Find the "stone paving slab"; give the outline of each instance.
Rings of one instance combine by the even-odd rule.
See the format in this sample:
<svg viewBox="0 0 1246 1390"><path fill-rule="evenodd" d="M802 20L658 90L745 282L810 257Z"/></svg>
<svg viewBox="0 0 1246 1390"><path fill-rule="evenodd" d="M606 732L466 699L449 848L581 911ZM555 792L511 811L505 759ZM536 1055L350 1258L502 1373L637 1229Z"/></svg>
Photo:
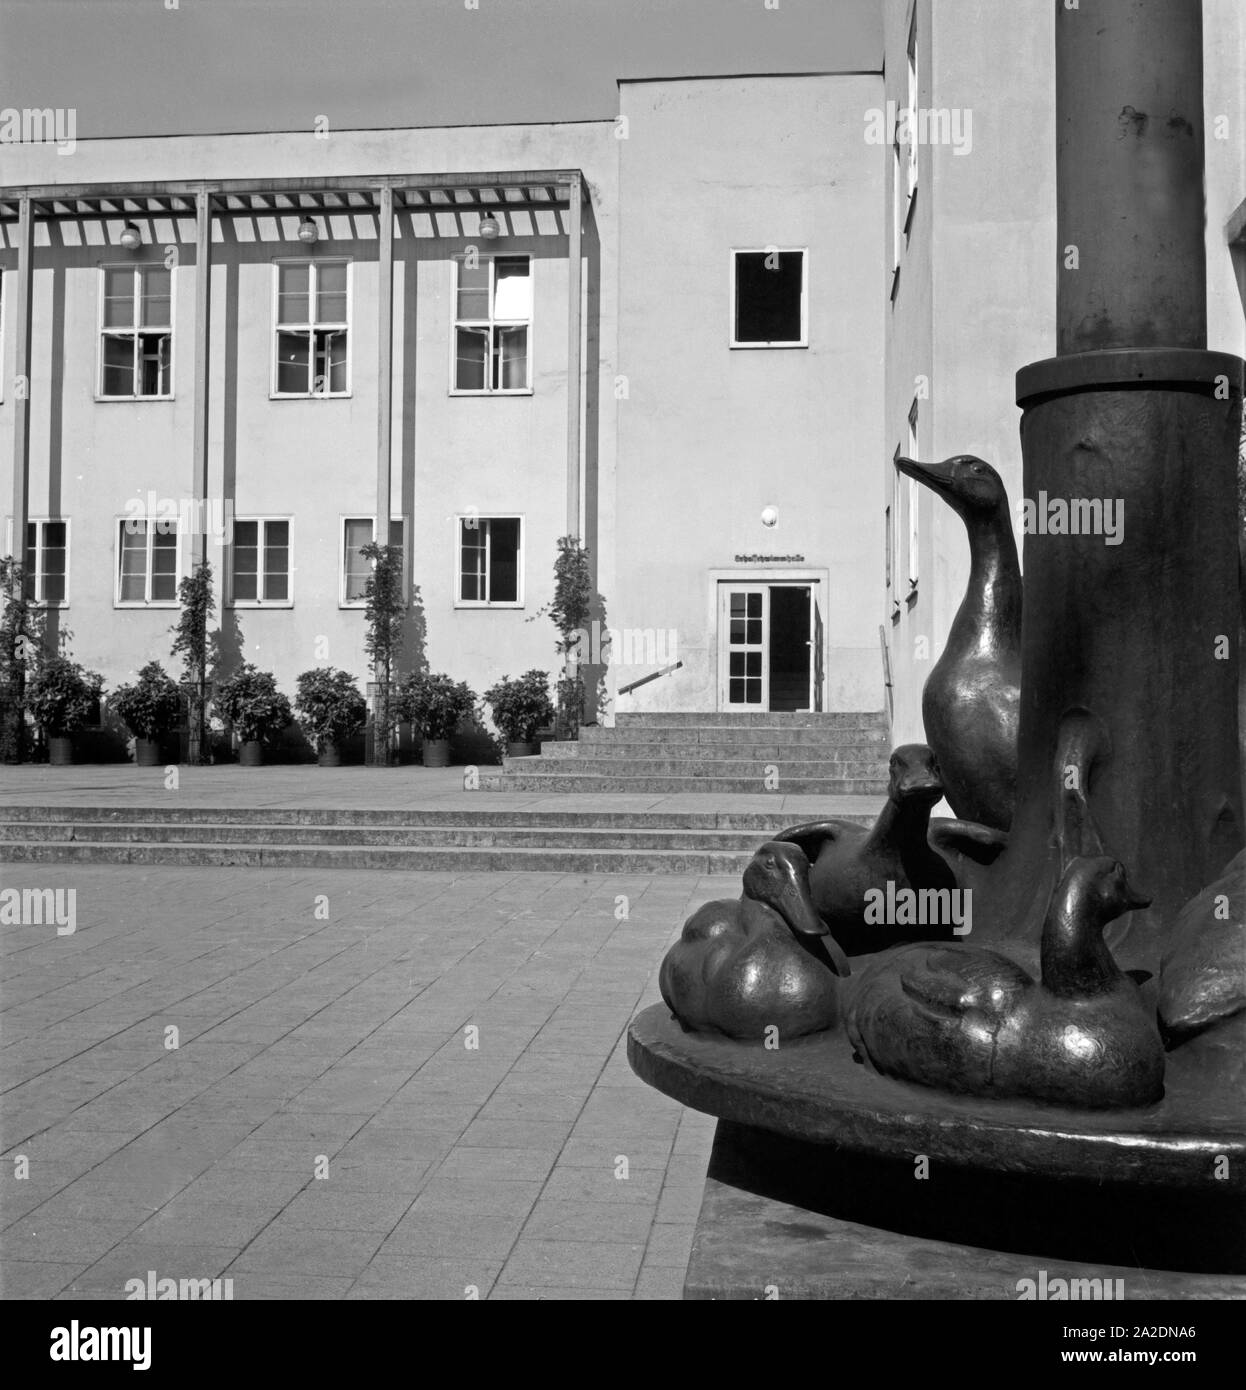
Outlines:
<svg viewBox="0 0 1246 1390"><path fill-rule="evenodd" d="M76 931L60 937L52 925L6 926L0 936L0 1146L0 1297L123 1299L128 1278L232 1279L235 1299L679 1298L715 1124L639 1083L626 1064L625 1027L635 1011L657 1000L656 967L687 916L707 899L739 893L736 879L632 875L283 871L0 864L0 885L75 890ZM83 782L139 770L66 769Z"/></svg>
<svg viewBox="0 0 1246 1390"><path fill-rule="evenodd" d="M883 796L789 795L781 793L592 793L465 790L466 768L426 769L415 765L383 769L360 767L326 769L301 764L250 769L231 764L211 767L178 766L176 790L167 789L165 768L139 768L128 763L56 767L33 765L0 768L0 807L50 806L83 807L103 805L119 808L171 805L217 809L350 809L415 811L477 810L485 814L511 810L573 813L589 811L650 812L729 812L742 814L792 812L794 819L878 812Z"/></svg>

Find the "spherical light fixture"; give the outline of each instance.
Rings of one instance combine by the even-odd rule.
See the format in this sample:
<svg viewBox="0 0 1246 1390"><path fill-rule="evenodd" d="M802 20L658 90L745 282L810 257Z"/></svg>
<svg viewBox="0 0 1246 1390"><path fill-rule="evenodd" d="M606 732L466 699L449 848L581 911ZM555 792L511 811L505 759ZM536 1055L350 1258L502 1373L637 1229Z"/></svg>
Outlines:
<svg viewBox="0 0 1246 1390"><path fill-rule="evenodd" d="M495 239L501 234L500 222L492 212L486 212L481 216L479 224L479 236L488 239Z"/></svg>
<svg viewBox="0 0 1246 1390"><path fill-rule="evenodd" d="M318 241L319 235L316 223L310 218L304 218L300 223L297 234L299 242L309 246L314 245Z"/></svg>
<svg viewBox="0 0 1246 1390"><path fill-rule="evenodd" d="M142 237L139 227L128 221L123 227L119 240L121 246L132 251L138 250L142 244Z"/></svg>
<svg viewBox="0 0 1246 1390"><path fill-rule="evenodd" d="M778 513L776 508L772 506L766 506L761 513L761 518L762 524L768 528L773 528L777 523L778 517Z"/></svg>

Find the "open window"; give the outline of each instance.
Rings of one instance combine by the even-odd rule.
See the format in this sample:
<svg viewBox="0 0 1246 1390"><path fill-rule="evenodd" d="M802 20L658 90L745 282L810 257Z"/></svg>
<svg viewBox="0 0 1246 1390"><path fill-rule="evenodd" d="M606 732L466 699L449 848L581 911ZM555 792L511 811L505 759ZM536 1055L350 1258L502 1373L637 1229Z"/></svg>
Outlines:
<svg viewBox="0 0 1246 1390"><path fill-rule="evenodd" d="M454 258L454 295L455 311L452 391L458 393L526 393L531 387L530 338L532 315L531 259L527 256L465 257Z"/></svg>
<svg viewBox="0 0 1246 1390"><path fill-rule="evenodd" d="M456 599L457 605L471 607L500 606L521 607L523 602L522 519L517 516L478 517L473 515L456 518L459 533Z"/></svg>
<svg viewBox="0 0 1246 1390"><path fill-rule="evenodd" d="M363 548L372 542L375 534L375 519L371 517L342 517L339 606L346 608L362 608L366 606L365 591L367 582L372 570L372 562L362 554ZM405 518L391 517L387 544L406 550L407 530Z"/></svg>
<svg viewBox="0 0 1246 1390"><path fill-rule="evenodd" d="M350 395L349 262L345 260L323 261L277 262L275 268L274 353L272 394L277 397L338 397Z"/></svg>
<svg viewBox="0 0 1246 1390"><path fill-rule="evenodd" d="M101 399L171 398L172 394L172 272L162 265L148 266L104 266L101 272L100 348L98 389Z"/></svg>

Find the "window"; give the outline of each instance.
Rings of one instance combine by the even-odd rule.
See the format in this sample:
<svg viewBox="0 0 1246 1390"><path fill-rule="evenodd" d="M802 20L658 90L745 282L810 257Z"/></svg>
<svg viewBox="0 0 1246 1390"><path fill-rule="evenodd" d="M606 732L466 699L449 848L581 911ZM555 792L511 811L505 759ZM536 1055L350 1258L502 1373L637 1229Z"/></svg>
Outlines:
<svg viewBox="0 0 1246 1390"><path fill-rule="evenodd" d="M5 297L4 293L5 283L5 271L0 267L0 403L4 398L4 379L5 373L2 368L4 356Z"/></svg>
<svg viewBox="0 0 1246 1390"><path fill-rule="evenodd" d="M473 264L463 257L455 258L455 327L453 381L452 390L460 392L527 392L531 383L529 341L532 311L531 264L529 256L484 258Z"/></svg>
<svg viewBox="0 0 1246 1390"><path fill-rule="evenodd" d="M118 520L117 571L116 602L118 606L176 605L179 564L178 522L138 520L130 517Z"/></svg>
<svg viewBox="0 0 1246 1390"><path fill-rule="evenodd" d="M733 251L732 256L732 308L731 347L805 346L807 342L805 252L801 250L780 250L770 247L760 250Z"/></svg>
<svg viewBox="0 0 1246 1390"><path fill-rule="evenodd" d="M233 525L230 586L231 601L235 606L291 605L290 519L264 518L241 520L235 518Z"/></svg>
<svg viewBox="0 0 1246 1390"><path fill-rule="evenodd" d="M918 182L918 113L917 16L915 10L911 20L907 49L907 100L909 133L907 183L907 204L905 210L905 229L907 230Z"/></svg>
<svg viewBox="0 0 1246 1390"><path fill-rule="evenodd" d="M908 559L909 579L911 594L916 592L919 575L919 508L922 485L915 479L908 480ZM917 429L918 419L918 402L914 399L908 416L908 442L907 457L914 459L919 458Z"/></svg>
<svg viewBox="0 0 1246 1390"><path fill-rule="evenodd" d="M508 605L522 607L522 523L519 517L484 517L458 517L459 533L457 603L461 606Z"/></svg>
<svg viewBox="0 0 1246 1390"><path fill-rule="evenodd" d="M272 395L311 398L349 395L349 262L342 260L317 262L280 262L275 265L274 362Z"/></svg>
<svg viewBox="0 0 1246 1390"><path fill-rule="evenodd" d="M366 604L365 587L372 570L372 563L361 553L363 547L371 543L374 537L374 517L347 517L342 519L342 561L340 569L340 606L364 608ZM406 522L404 518L392 517L390 521L388 544L406 549Z"/></svg>
<svg viewBox="0 0 1246 1390"><path fill-rule="evenodd" d="M31 602L52 607L62 607L68 604L68 522L60 519L34 519L27 522L25 551L23 557L25 597ZM12 551L12 521L8 526L8 550Z"/></svg>
<svg viewBox="0 0 1246 1390"><path fill-rule="evenodd" d="M101 339L99 391L100 398L170 398L172 394L172 273L162 265L149 266L102 267Z"/></svg>

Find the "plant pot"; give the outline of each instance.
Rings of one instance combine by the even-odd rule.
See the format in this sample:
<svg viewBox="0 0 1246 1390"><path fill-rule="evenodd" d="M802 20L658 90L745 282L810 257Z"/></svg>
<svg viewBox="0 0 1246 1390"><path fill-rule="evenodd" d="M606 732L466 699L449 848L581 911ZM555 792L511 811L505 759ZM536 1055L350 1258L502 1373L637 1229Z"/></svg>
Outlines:
<svg viewBox="0 0 1246 1390"><path fill-rule="evenodd" d="M319 750L317 758L319 766L334 768L341 766L341 754L338 745L332 742L326 742Z"/></svg>
<svg viewBox="0 0 1246 1390"><path fill-rule="evenodd" d="M138 767L153 767L162 765L161 748L160 742L154 739L136 738L135 747L135 762Z"/></svg>
<svg viewBox="0 0 1246 1390"><path fill-rule="evenodd" d="M507 754L511 757L523 757L534 756L538 750L534 741L511 740L506 743Z"/></svg>
<svg viewBox="0 0 1246 1390"><path fill-rule="evenodd" d="M248 740L241 742L239 750L239 765L246 767L257 767L263 765L263 752L262 743L258 740Z"/></svg>
<svg viewBox="0 0 1246 1390"><path fill-rule="evenodd" d="M423 744L423 766L428 767L448 767L450 762L450 741L447 737L442 739L424 739Z"/></svg>
<svg viewBox="0 0 1246 1390"><path fill-rule="evenodd" d="M73 739L69 736L49 736L48 740L49 760L51 766L68 766L73 764Z"/></svg>

